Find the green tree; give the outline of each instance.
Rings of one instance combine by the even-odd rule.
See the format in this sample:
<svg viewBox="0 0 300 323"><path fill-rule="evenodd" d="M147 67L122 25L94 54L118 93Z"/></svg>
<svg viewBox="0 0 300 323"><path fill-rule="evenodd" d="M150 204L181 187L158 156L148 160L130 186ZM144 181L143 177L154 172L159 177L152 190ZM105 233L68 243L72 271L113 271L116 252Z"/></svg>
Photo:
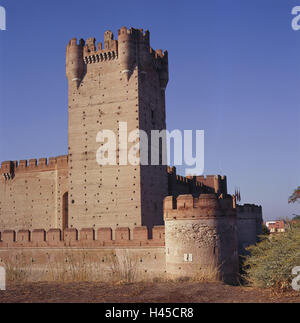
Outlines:
<svg viewBox="0 0 300 323"><path fill-rule="evenodd" d="M300 255L299 251L300 241L300 223L294 222L296 223L289 223L289 229L284 233L268 236L259 243L246 249L251 253L246 258L244 265L244 279L252 286L268 288L291 288L291 282L294 277L292 274L292 269L300 264Z"/></svg>
<svg viewBox="0 0 300 323"><path fill-rule="evenodd" d="M262 226L262 234L265 235L269 235L270 234L270 230L268 228L264 223Z"/></svg>

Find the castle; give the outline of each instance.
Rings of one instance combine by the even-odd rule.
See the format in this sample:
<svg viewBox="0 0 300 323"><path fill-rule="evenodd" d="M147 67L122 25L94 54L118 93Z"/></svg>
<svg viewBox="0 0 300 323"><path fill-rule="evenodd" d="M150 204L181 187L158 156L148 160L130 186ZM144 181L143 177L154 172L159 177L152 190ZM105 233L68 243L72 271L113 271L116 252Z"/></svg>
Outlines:
<svg viewBox="0 0 300 323"><path fill-rule="evenodd" d="M117 166L99 165L96 161L96 153L99 146L95 138L100 129L110 129L117 133L119 121L128 123L128 132L140 128L148 134L153 130L166 130L165 92L168 82L168 53L150 48L150 36L148 31L123 27L118 32L116 41L111 31L105 31L103 43L96 43L94 38L79 41L72 39L66 47L66 73L69 87L68 100L69 123L68 127L69 139L68 155L45 159L2 162L0 173L0 264L17 259L20 252L33 262L37 272L46 264L46 258L57 262L64 261L58 252L70 248L75 252L83 249L92 255L93 262L101 261L104 266L108 262L107 253L112 252L117 256L122 249L140 259L140 270L150 276L165 274L172 277L193 276L202 268L212 266L218 270L221 278L230 281L234 280L238 271L238 255L244 252L244 248L257 241L257 237L261 232L262 208L254 205L237 205L235 198L227 193L227 180L225 176L204 176L181 177L176 174L176 168L162 166L123 165L120 159L120 147L116 146Z"/></svg>

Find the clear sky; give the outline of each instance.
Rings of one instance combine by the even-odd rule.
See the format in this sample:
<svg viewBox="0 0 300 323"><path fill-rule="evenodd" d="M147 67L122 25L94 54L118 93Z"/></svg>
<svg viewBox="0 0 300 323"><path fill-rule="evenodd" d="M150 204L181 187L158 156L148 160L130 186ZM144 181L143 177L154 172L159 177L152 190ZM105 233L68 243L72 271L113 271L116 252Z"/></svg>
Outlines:
<svg viewBox="0 0 300 323"><path fill-rule="evenodd" d="M223 174L228 176L229 188L232 194L236 186L240 187L243 203L256 203L262 205L265 219L272 219L300 214L300 204L292 206L287 205L288 197L300 183L300 134L299 130L300 80L300 32L291 30L292 7L300 4L300 0L188 0L184 1L170 0L132 0L128 1L76 0L0 0L0 4L7 9L7 32L0 31L0 160L16 160L54 156L67 154L67 81L65 77L65 50L67 42L73 37L82 38L94 37L102 42L104 30L111 29L115 34L121 26L149 29L151 33L151 44L154 49L160 48L169 50L170 80L167 92L167 125L169 130L180 129L205 130L205 174Z"/></svg>

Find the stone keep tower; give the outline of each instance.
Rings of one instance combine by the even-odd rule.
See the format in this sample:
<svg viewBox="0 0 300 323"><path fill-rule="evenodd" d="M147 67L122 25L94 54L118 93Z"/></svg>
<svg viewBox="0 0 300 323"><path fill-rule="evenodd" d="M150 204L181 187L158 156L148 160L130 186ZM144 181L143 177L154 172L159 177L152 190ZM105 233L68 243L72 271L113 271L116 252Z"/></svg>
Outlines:
<svg viewBox="0 0 300 323"><path fill-rule="evenodd" d="M85 41L72 39L67 46L66 72L69 85L69 193L69 216L68 227L80 228L91 227L126 227L145 226L149 228L163 223L163 200L167 193L168 187L166 166L158 166L124 165L120 159L120 152L125 147L120 147L118 134L119 122L127 122L129 134L132 130L141 129L149 134L152 129L159 130L166 129L165 102L165 91L168 81L168 54L160 50L154 51L150 46L149 31L122 28L118 32L118 40L114 40L113 32L107 31L104 35L104 47L100 42L96 46L94 37ZM116 166L107 165L101 167L96 160L96 154L101 145L96 139L97 135L100 130L111 130L117 135L116 155ZM127 152L134 144L128 144Z"/></svg>

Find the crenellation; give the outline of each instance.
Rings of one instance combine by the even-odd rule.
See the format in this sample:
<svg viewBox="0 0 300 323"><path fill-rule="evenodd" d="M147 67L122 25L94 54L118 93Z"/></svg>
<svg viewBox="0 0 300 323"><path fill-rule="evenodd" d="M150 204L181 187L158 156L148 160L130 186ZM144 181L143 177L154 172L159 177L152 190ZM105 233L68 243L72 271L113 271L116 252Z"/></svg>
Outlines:
<svg viewBox="0 0 300 323"><path fill-rule="evenodd" d="M63 230L57 229L51 229L46 232L44 229L31 230L21 230L17 232L13 230L7 230L3 232L0 232L0 247L9 248L17 248L21 247L28 248L44 248L71 247L78 248L76 247L89 248L111 247L124 246L133 247L144 246L142 247L164 246L165 242L164 226L158 226L152 228L152 239L148 239L148 231L147 227L136 227L132 230L129 228L118 228L114 230L115 237L113 240L112 236L113 230L110 228L99 228L97 231L97 237L95 237L95 230L92 228L81 229L79 233L77 229L67 229ZM132 235L134 239L130 239Z"/></svg>
<svg viewBox="0 0 300 323"><path fill-rule="evenodd" d="M120 228L116 228L115 233L115 239L116 243L123 243L124 241L126 242L130 240L130 229L128 228L124 228L118 227Z"/></svg>
<svg viewBox="0 0 300 323"><path fill-rule="evenodd" d="M12 243L16 241L16 232L13 230L5 230L2 234L1 236L2 242L7 243Z"/></svg>
<svg viewBox="0 0 300 323"><path fill-rule="evenodd" d="M16 175L25 172L31 172L50 171L62 169L68 169L68 156L60 156L58 157L50 157L49 160L46 158L40 158L38 162L37 159L24 160L16 161L12 161L2 162L0 170L0 174L5 174L7 173Z"/></svg>
<svg viewBox="0 0 300 323"><path fill-rule="evenodd" d="M194 197L191 195L181 195L177 197L177 210L185 209L194 208Z"/></svg>
<svg viewBox="0 0 300 323"><path fill-rule="evenodd" d="M95 47L96 39L93 37L86 39L86 44L84 48L84 54L88 55L88 53L93 52L97 51L96 50L96 45Z"/></svg>
<svg viewBox="0 0 300 323"><path fill-rule="evenodd" d="M165 243L165 226L155 226L152 231L152 239L154 242L158 242Z"/></svg>
<svg viewBox="0 0 300 323"><path fill-rule="evenodd" d="M31 232L28 230L19 230L16 235L16 242L21 243L29 243L30 241L31 236Z"/></svg>
<svg viewBox="0 0 300 323"><path fill-rule="evenodd" d="M105 244L111 242L112 240L112 229L110 228L99 228L97 232L97 238L99 242L101 242L102 245L105 246Z"/></svg>
<svg viewBox="0 0 300 323"><path fill-rule="evenodd" d="M31 169L35 169L37 166L37 159L33 159L29 160L29 163L28 168Z"/></svg>
<svg viewBox="0 0 300 323"><path fill-rule="evenodd" d="M92 228L84 228L80 230L80 240L83 241L88 241L86 242L94 241L95 239L95 230Z"/></svg>
<svg viewBox="0 0 300 323"><path fill-rule="evenodd" d="M172 197L165 198L164 203L164 213L165 221L172 219L189 218L193 219L197 218L216 217L232 216L236 216L236 211L234 207L233 198L230 196L220 197L216 194L200 194L200 196L196 198L193 195L190 194L186 195L182 195L178 196L175 204Z"/></svg>
<svg viewBox="0 0 300 323"><path fill-rule="evenodd" d="M12 174L14 171L14 166L12 161L4 161L6 162L2 162L1 167L1 174Z"/></svg>
<svg viewBox="0 0 300 323"><path fill-rule="evenodd" d="M51 229L47 232L46 236L46 240L47 242L50 246L58 246L60 244L62 236L61 235L61 230L59 229Z"/></svg>
<svg viewBox="0 0 300 323"><path fill-rule="evenodd" d="M28 164L27 160L21 160L18 164L17 170L19 171L23 169L27 169L27 164Z"/></svg>
<svg viewBox="0 0 300 323"><path fill-rule="evenodd" d="M145 227L135 227L133 230L133 240L135 241L144 242L148 240L148 231L147 227L143 226Z"/></svg>
<svg viewBox="0 0 300 323"><path fill-rule="evenodd" d="M170 210L177 209L177 199L172 196L169 196L164 199L164 211Z"/></svg>
<svg viewBox="0 0 300 323"><path fill-rule="evenodd" d="M33 229L32 236L32 242L37 243L42 243L46 241L46 231L42 229L35 229L34 231Z"/></svg>
<svg viewBox="0 0 300 323"><path fill-rule="evenodd" d="M254 214L262 212L262 207L254 204L245 204L243 205L237 205L237 211L240 213L252 213Z"/></svg>
<svg viewBox="0 0 300 323"><path fill-rule="evenodd" d="M63 240L66 242L64 243L71 244L75 242L78 241L78 230L73 228L71 229L65 229L63 232Z"/></svg>
<svg viewBox="0 0 300 323"><path fill-rule="evenodd" d="M38 162L38 165L39 169L46 169L48 165L48 161L47 158L40 158Z"/></svg>

